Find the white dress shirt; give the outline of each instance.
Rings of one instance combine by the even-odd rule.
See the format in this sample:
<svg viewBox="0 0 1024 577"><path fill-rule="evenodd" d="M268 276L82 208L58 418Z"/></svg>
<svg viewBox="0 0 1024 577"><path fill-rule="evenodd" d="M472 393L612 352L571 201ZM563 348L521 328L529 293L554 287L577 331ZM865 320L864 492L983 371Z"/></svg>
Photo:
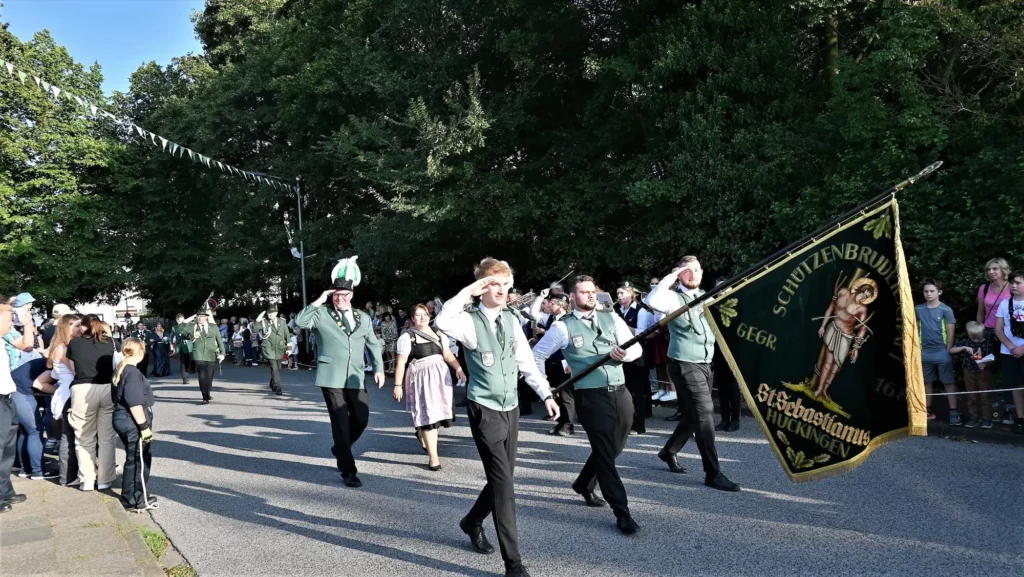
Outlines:
<svg viewBox="0 0 1024 577"><path fill-rule="evenodd" d="M11 362L5 344L0 340L0 394L7 395L13 394L16 390L16 386L11 375Z"/></svg>
<svg viewBox="0 0 1024 577"><path fill-rule="evenodd" d="M469 290L465 289L445 303L435 320L437 328L459 342L469 351L474 351L477 347L476 328L470 313L463 309L472 298ZM504 327L514 333L514 347L515 359L518 369L523 375L527 383L538 395L543 400L552 395L544 371L537 368L526 337L519 326ZM479 307L497 337L497 328L495 321L501 312L501 308L489 309L481 303Z"/></svg>
<svg viewBox="0 0 1024 577"><path fill-rule="evenodd" d="M555 352L566 348L569 343L569 336L567 328L563 320L556 320L538 343L534 346L533 351L535 362L539 370L543 373L544 369L544 362ZM621 346L633 338L630 328L619 315L612 313L615 325L615 336L616 344ZM626 350L626 356L622 362L631 362L642 356L642 348L639 343L635 343ZM575 310L572 314L586 323L586 315L581 311ZM591 311L590 317L598 313Z"/></svg>

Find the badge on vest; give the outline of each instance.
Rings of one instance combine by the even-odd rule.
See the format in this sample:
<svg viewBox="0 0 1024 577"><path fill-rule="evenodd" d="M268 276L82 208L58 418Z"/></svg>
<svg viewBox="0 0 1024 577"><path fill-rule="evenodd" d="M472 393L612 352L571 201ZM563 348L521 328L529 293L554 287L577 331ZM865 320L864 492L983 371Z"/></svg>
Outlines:
<svg viewBox="0 0 1024 577"><path fill-rule="evenodd" d="M494 352L482 352L481 355L482 364L486 367L490 367L494 365Z"/></svg>
<svg viewBox="0 0 1024 577"><path fill-rule="evenodd" d="M582 348L584 345L584 337L581 335L577 335L572 337L572 343L575 348Z"/></svg>

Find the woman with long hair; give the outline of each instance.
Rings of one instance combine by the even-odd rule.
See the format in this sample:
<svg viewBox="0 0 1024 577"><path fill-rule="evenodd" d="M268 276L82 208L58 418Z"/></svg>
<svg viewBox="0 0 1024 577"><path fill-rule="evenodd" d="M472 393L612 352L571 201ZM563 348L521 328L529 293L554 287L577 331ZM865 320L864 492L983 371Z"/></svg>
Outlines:
<svg viewBox="0 0 1024 577"><path fill-rule="evenodd" d="M113 405L111 394L115 351L110 327L95 317L91 317L87 331L83 328L83 336L72 339L68 346L67 357L75 374L71 384L71 408L67 422L74 430L77 443L76 452L78 459L81 490L109 489L116 474L115 446L117 437L112 425Z"/></svg>
<svg viewBox="0 0 1024 577"><path fill-rule="evenodd" d="M162 324L158 322L153 332L155 336L151 348L154 360L152 375L158 377L170 376L169 349L169 341Z"/></svg>
<svg viewBox="0 0 1024 577"><path fill-rule="evenodd" d="M111 392L114 409L112 421L114 429L124 445L126 456L123 472L121 503L128 511L141 512L157 507L157 498L148 491L151 458L152 426L154 397L148 378L136 367L145 355L145 345L140 339L130 338L124 342L122 349L123 357L113 376Z"/></svg>
<svg viewBox="0 0 1024 577"><path fill-rule="evenodd" d="M78 477L78 465L74 429L67 424L66 417L70 411L71 385L75 375L72 362L67 357L68 346L73 339L81 336L83 328L79 315L68 314L62 316L58 324L50 346L47 362L47 366L51 372L51 376L56 382L57 389L51 399L51 412L53 416L55 435L61 440L58 451L60 467L59 483L63 485L76 485Z"/></svg>
<svg viewBox="0 0 1024 577"><path fill-rule="evenodd" d="M467 380L457 360L451 352L447 338L438 336L429 326L430 315L426 305L418 304L409 312L415 326L398 337L396 348L398 354L395 373L394 399L401 402L404 390L408 410L412 415L417 438L429 458L428 468L433 471L441 470L437 449L438 428L450 426L454 417L452 408L453 386L449 366L461 382Z"/></svg>

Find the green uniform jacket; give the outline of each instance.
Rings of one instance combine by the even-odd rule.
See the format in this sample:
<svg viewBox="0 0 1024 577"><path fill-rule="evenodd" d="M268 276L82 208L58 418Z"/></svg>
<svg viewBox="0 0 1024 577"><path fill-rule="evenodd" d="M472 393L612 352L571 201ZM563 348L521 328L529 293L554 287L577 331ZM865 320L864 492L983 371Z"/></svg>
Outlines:
<svg viewBox="0 0 1024 577"><path fill-rule="evenodd" d="M324 306L307 306L296 318L297 327L313 330L318 347L316 386L330 388L364 389L365 370L364 348L368 348L371 354L374 372L384 372L380 343L374 333L370 316L363 311L352 309L353 317L357 319L356 324L351 333L336 324L326 307L334 306L329 304Z"/></svg>
<svg viewBox="0 0 1024 577"><path fill-rule="evenodd" d="M194 327L192 324L182 323L174 326L172 330L173 336L174 351L180 354L185 353L191 353L193 349L192 336Z"/></svg>
<svg viewBox="0 0 1024 577"><path fill-rule="evenodd" d="M130 332L130 337L140 339L145 345L147 355L151 354L153 344L156 340L156 335L152 331L146 330L141 332L137 330Z"/></svg>
<svg viewBox="0 0 1024 577"><path fill-rule="evenodd" d="M216 362L218 356L224 354L224 350L223 345L218 327L212 324L207 324L207 331L205 336L201 335L193 338L193 360L199 361ZM200 328L197 322L185 324L183 329L195 335Z"/></svg>
<svg viewBox="0 0 1024 577"><path fill-rule="evenodd" d="M286 322L279 317L273 321L266 319L253 323L249 329L257 331L264 336L261 346L261 352L264 358L270 360L281 360L289 344L290 332Z"/></svg>

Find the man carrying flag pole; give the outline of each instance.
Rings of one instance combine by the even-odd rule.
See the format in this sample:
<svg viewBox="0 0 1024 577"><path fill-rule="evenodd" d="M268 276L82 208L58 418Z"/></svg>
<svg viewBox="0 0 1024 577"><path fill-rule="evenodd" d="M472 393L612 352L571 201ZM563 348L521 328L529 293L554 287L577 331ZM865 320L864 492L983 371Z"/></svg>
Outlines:
<svg viewBox="0 0 1024 577"><path fill-rule="evenodd" d="M925 435L927 426L918 337L908 276L901 244L896 193L935 172L942 162L937 162L893 186L707 292L696 296L620 347L627 348L682 315L706 307L704 315L737 378L742 391L791 481L814 480L848 471L861 464L876 446L910 435ZM857 331L849 348L859 347L846 366L829 365L827 393L818 386L827 363L820 362L826 351L843 356L844 347L821 340L837 333L819 335L823 311L836 310L828 303L846 294L856 295ZM608 353L554 389L558 391L585 377L610 359ZM870 311L863 315L860 306L870 305Z"/></svg>

